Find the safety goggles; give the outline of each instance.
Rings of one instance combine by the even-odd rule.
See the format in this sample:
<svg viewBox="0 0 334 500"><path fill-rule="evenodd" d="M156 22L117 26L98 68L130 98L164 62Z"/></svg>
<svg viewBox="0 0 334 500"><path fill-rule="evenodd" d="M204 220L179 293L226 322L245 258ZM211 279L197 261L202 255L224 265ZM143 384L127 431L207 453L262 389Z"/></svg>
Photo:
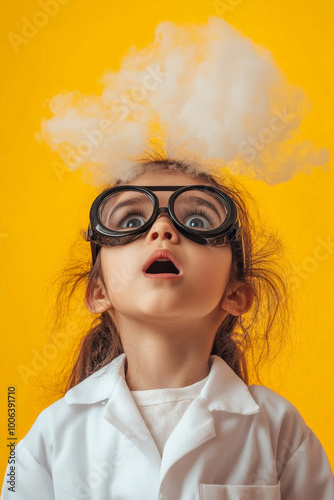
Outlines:
<svg viewBox="0 0 334 500"><path fill-rule="evenodd" d="M229 196L215 187L204 185L174 186L141 186L124 185L104 190L93 202L90 212L90 221L87 238L91 245L93 264L101 246L117 246L129 243L143 236L151 227L161 213L168 214L176 229L187 238L199 244L214 246L222 246L228 244L237 239L238 232L237 211L235 204ZM154 191L172 191L167 207L159 207L159 200Z"/></svg>

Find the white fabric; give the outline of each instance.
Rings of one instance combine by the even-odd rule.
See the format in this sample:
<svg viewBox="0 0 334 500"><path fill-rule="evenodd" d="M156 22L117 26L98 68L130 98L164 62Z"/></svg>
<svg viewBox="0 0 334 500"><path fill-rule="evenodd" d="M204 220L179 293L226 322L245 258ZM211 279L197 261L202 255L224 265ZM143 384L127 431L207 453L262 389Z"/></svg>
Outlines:
<svg viewBox="0 0 334 500"><path fill-rule="evenodd" d="M178 388L172 388L148 390L136 391L130 391L133 397L141 415L153 438L162 457L165 444L172 432L191 403L200 393L208 377L208 376L202 380L189 386Z"/></svg>
<svg viewBox="0 0 334 500"><path fill-rule="evenodd" d="M1 499L30 500L230 500L334 500L333 478L326 455L314 433L309 429L296 409L286 400L267 388L260 386L246 386L220 357L212 356L212 364L209 376L199 395L193 400L166 442L162 458L142 418L124 378L124 353L106 367L74 387L61 399L42 412L27 435L17 446L16 480L16 493L8 492L5 478Z"/></svg>

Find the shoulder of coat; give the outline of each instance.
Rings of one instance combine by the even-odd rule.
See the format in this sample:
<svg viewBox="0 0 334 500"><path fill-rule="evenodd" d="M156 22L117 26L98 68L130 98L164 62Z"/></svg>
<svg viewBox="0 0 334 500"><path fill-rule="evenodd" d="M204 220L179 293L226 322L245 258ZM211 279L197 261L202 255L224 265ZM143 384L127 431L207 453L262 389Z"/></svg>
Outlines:
<svg viewBox="0 0 334 500"><path fill-rule="evenodd" d="M301 415L296 407L287 399L273 390L265 386L259 385L250 385L248 388L254 399L266 416L282 428L285 424L292 427L299 428L305 433L307 427Z"/></svg>

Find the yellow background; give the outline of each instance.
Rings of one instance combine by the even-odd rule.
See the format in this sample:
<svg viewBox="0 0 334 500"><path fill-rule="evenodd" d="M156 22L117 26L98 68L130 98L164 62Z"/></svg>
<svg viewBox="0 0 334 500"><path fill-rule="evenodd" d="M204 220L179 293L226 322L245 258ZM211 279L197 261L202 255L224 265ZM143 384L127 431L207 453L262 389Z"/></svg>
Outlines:
<svg viewBox="0 0 334 500"><path fill-rule="evenodd" d="M33 137L40 127L41 118L47 114L46 100L62 91L80 90L84 93L97 93L102 90L98 80L107 69L118 69L122 57L132 44L140 48L153 41L155 25L164 20L183 22L205 22L209 16L222 14L225 19L254 40L270 49L282 69L290 80L303 88L313 103L313 112L304 122L302 132L304 137L312 138L318 146L325 146L332 151L333 81L332 35L334 7L333 0L239 0L222 0L220 12L209 0L152 0L141 2L123 1L63 0L58 12L25 43L19 44L16 54L8 38L9 32L21 35L24 17L31 21L42 8L36 0L1 1L2 90L1 223L0 227L1 269L1 374L0 401L1 470L4 470L7 454L5 439L7 435L6 406L8 384L17 387L17 436L22 439L37 416L56 396L49 395L42 387L50 385L40 360L47 341L49 318L54 306L49 298L50 281L66 259L69 248L87 222L90 204L95 195L95 190L81 181L80 175L59 170L58 157ZM296 303L293 308L289 347L264 374L264 382L290 400L299 410L321 441L330 459L334 465L333 418L334 395L333 372L333 247L320 248L323 241L333 241L333 172L316 169L311 175L299 174L292 181L271 188L261 182L247 182L247 186L256 197L266 213L268 221L279 229L285 240L293 266ZM81 320L73 315L61 342L66 345L66 334L80 333ZM32 370L28 378L20 374L19 366ZM62 345L56 353L63 356Z"/></svg>

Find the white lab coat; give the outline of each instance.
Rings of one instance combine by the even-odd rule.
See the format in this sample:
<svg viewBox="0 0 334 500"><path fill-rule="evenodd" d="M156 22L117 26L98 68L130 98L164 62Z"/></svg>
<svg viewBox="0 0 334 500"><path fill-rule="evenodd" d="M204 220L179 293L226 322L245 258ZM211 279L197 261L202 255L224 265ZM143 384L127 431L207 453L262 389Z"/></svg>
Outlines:
<svg viewBox="0 0 334 500"><path fill-rule="evenodd" d="M167 441L162 458L139 412L124 378L124 353L111 363L67 392L65 396L42 412L29 432L16 448L16 494L8 491L5 478L1 500L219 500L334 500L333 478L325 452L314 433L309 429L296 409L286 400L269 389L261 386L246 386L220 357L212 356L212 365L209 376L199 396L193 400Z"/></svg>

